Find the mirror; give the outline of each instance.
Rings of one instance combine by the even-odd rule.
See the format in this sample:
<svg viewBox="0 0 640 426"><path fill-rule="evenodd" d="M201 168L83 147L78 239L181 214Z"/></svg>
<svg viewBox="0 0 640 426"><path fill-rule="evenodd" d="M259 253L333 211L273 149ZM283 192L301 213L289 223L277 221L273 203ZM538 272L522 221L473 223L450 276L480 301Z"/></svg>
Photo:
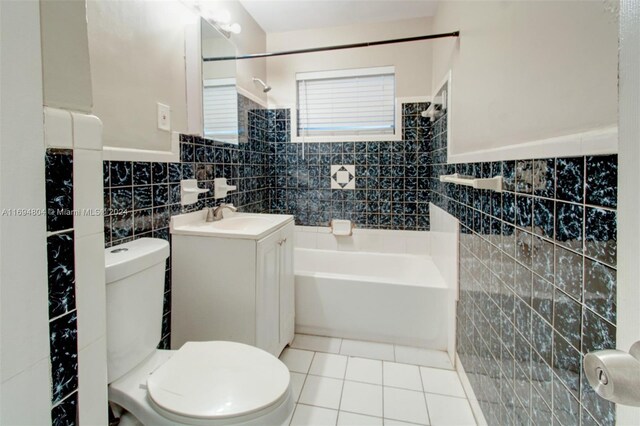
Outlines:
<svg viewBox="0 0 640 426"><path fill-rule="evenodd" d="M202 134L205 138L227 143L238 144L238 100L236 84L236 61L222 61L206 62L202 60L201 64L202 86ZM201 59L209 57L236 56L236 48L230 41L207 21L201 18L200 28L201 40Z"/></svg>

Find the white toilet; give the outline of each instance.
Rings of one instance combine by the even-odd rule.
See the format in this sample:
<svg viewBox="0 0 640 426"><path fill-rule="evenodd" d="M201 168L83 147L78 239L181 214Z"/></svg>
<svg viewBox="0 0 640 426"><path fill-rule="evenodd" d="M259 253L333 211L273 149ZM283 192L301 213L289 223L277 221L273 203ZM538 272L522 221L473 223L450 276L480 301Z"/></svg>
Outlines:
<svg viewBox="0 0 640 426"><path fill-rule="evenodd" d="M244 344L224 341L188 342L176 351L155 349L161 337L165 266L169 251L168 242L159 239L143 238L105 250L106 278L109 401L124 413L121 424L142 424L147 426L178 425L282 425L290 415L294 406L290 384L289 370L281 361L263 350Z"/></svg>

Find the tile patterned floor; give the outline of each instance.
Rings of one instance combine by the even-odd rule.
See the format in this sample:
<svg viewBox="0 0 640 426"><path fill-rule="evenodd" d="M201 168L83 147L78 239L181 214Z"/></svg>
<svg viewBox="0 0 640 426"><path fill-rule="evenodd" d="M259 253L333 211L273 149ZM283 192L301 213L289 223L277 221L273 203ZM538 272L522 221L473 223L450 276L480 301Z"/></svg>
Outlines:
<svg viewBox="0 0 640 426"><path fill-rule="evenodd" d="M453 369L446 353L395 345L307 335L296 335L291 347L286 349L280 357L290 370L296 406L292 416L285 424L292 426L353 426L368 425L389 426L412 425L448 425L463 426L476 424L469 404L457 374Z"/></svg>

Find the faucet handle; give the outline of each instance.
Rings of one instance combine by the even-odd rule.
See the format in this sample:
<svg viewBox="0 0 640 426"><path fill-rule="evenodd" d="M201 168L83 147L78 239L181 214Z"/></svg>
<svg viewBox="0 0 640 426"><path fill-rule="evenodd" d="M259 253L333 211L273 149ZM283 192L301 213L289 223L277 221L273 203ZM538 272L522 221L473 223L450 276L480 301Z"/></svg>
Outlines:
<svg viewBox="0 0 640 426"><path fill-rule="evenodd" d="M212 222L215 220L214 209L213 207L204 207L207 209L206 222Z"/></svg>

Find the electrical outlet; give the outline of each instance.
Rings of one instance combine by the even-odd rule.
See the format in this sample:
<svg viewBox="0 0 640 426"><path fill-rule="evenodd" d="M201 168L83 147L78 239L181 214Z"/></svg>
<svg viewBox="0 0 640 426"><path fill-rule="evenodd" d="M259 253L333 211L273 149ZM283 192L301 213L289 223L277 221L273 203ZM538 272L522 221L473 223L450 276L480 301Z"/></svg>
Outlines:
<svg viewBox="0 0 640 426"><path fill-rule="evenodd" d="M157 126L159 130L167 131L171 131L171 118L170 107L161 103L157 103Z"/></svg>

